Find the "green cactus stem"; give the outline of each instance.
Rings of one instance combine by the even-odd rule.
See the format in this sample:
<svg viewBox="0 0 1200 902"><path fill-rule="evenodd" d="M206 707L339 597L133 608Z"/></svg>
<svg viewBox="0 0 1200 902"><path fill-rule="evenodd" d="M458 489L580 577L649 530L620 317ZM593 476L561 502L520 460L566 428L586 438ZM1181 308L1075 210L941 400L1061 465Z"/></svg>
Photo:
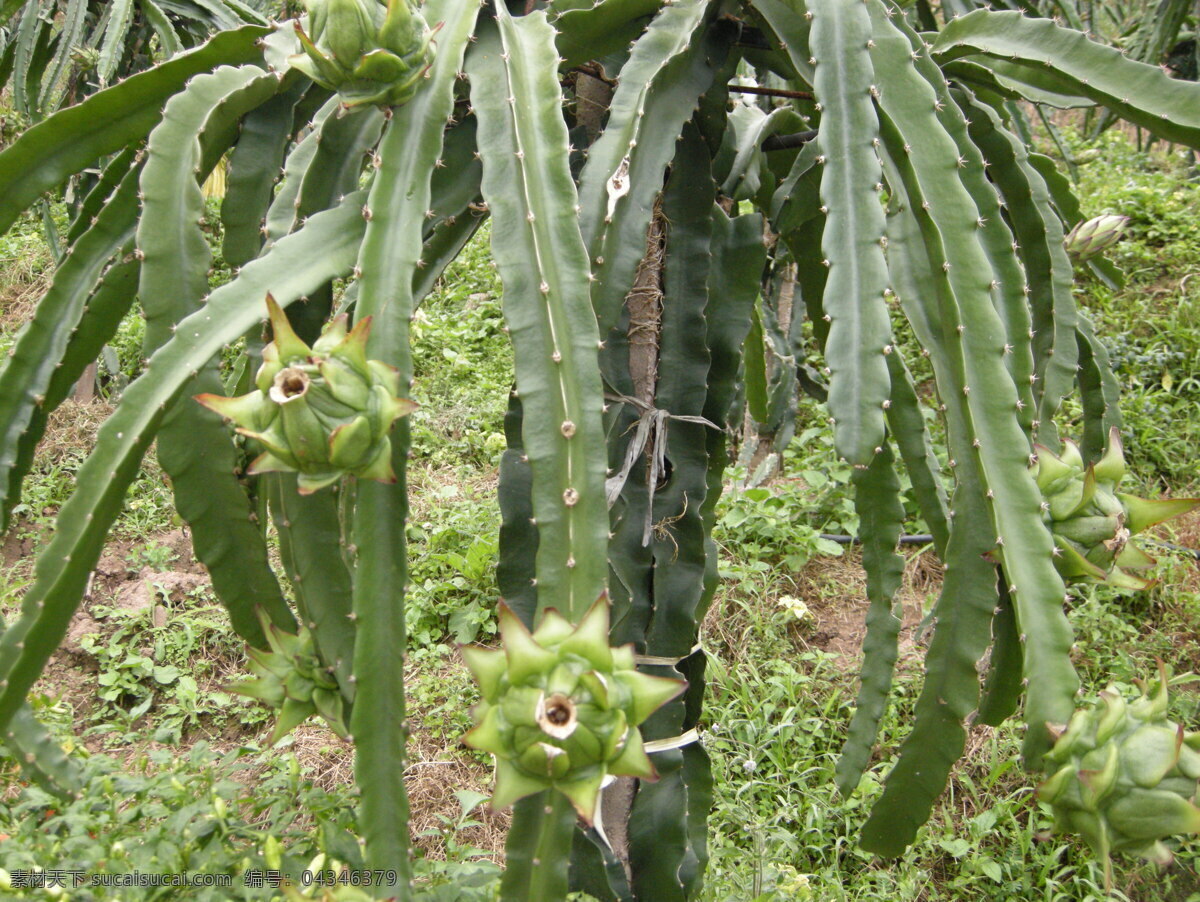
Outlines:
<svg viewBox="0 0 1200 902"><path fill-rule="evenodd" d="M575 627L554 609L547 609L537 629L531 633L507 605L500 603L499 625L503 649L463 647L463 657L480 686L482 700L474 712L477 726L463 737L465 745L495 755L496 785L491 804L502 809L525 797L553 787L567 797L584 823L593 823L600 789L609 776L632 776L652 781L658 776L643 747L639 725L686 687L685 681L645 675L635 669L632 644L609 648L609 601L602 595Z"/></svg>
<svg viewBox="0 0 1200 902"><path fill-rule="evenodd" d="M1115 683L1099 694L1099 704L1076 712L1069 724L1051 728L1058 734L1056 745L1044 758L1058 769L1036 789L1040 800L1049 804L1053 812L1055 833L1078 833L1104 862L1106 882L1111 887L1111 852L1127 852L1167 865L1174 857L1162 839L1179 833L1200 833L1200 810L1194 803L1200 784L1200 732L1189 732L1167 718L1169 676L1161 659L1158 663L1159 677L1155 682L1137 680L1142 696L1129 702Z"/></svg>
<svg viewBox="0 0 1200 902"><path fill-rule="evenodd" d="M392 366L365 357L371 319L363 318L347 333L345 315L332 321L311 348L295 334L281 308L267 294L267 304L275 339L263 349L263 363L256 377L257 391L232 399L204 393L195 400L237 424L237 432L259 442L267 449L251 463L248 473L297 472L299 493L309 495L348 474L384 482L395 482L388 434L395 420L415 410L416 402L398 397L399 375Z"/></svg>

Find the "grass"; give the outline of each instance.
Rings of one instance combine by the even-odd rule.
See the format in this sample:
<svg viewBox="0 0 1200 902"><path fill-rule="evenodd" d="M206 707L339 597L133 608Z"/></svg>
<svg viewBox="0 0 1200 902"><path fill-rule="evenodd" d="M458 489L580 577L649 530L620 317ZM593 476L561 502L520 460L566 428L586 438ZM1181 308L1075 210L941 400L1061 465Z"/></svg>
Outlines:
<svg viewBox="0 0 1200 902"><path fill-rule="evenodd" d="M1101 869L1074 841L1042 838L1051 821L1031 795L1036 781L1018 763L1021 736L1015 727L971 729L966 754L915 845L897 862L879 862L857 848L855 841L907 725L921 682L919 625L940 587L940 568L927 550L909 548L904 591L905 625L894 702L883 720L879 752L854 796L839 798L831 778L857 691L856 658L865 601L857 553L820 536L857 530L845 467L834 466L825 412L805 400L779 476L765 486L726 494L718 510L721 587L701 633L710 658L703 740L716 776L705 900L1081 900L1106 898ZM318 723L304 724L276 751L263 748L270 712L224 689L244 668L244 654L205 584L173 592L191 559L178 537L166 480L149 457L113 535L76 649L58 654L33 697L38 714L83 763L89 779L84 797L65 806L31 786L0 796L5 869L66 866L92 871L185 871L237 876L249 867L296 874L311 864L358 864L351 748ZM459 258L414 323L415 397L423 406L413 419L407 669L412 735L408 775L420 881L439 899L490 899L507 817L479 806L488 789L488 762L459 744L476 692L454 649L454 643L488 639L495 633L496 476L512 362L500 310L500 286L482 235ZM1080 300L1094 317L1122 378L1133 481L1145 492L1195 490L1194 450L1200 442L1200 248L1194 217L1200 192L1168 153L1138 154L1114 131L1101 144L1103 164L1085 165L1080 188L1089 215L1116 211L1132 216L1131 234L1113 253L1130 275L1121 291L1082 281ZM1097 589L1078 592L1071 609L1085 694L1150 673L1157 655L1181 672L1200 668L1200 570L1190 557L1163 553L1160 588L1128 597ZM10 614L29 575L28 556L46 537L113 396L88 408L68 407L55 418L25 492L0 585L0 607ZM50 259L36 222L27 221L0 244L0 349L44 283ZM1199 844L1178 842L1176 865L1165 871L1122 859L1114 899L1200 901ZM140 361L140 318L131 315L112 344L117 371L132 377ZM235 879L233 888L189 894L188 899L279 899L278 891L247 888ZM1200 694L1183 686L1174 693L1172 716L1183 724L1200 722ZM167 899L169 892L90 889L72 899ZM1200 547L1200 516L1160 533L1168 542ZM154 603L134 611L118 603L143 581ZM0 760L3 775L15 777L15 764ZM906 531L925 531L914 515Z"/></svg>

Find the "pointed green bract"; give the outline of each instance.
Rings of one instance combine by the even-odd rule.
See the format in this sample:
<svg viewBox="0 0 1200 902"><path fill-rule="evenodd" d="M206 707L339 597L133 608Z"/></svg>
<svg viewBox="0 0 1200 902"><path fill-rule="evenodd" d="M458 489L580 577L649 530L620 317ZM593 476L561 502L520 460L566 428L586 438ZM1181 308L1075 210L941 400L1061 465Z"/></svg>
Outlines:
<svg viewBox="0 0 1200 902"><path fill-rule="evenodd" d="M251 465L254 472L298 472L301 494L309 494L336 482L345 474L394 483L389 435L395 420L416 409L413 401L389 395L395 384L388 371L371 368L364 349L370 330L370 318L363 319L349 335L336 319L312 349L298 337L280 308L268 293L267 308L276 339L263 350L264 361L256 378L257 392L237 398L222 398L207 394L196 397L200 403L236 424L238 432L259 442L269 450ZM337 374L332 385L326 376ZM355 407L345 402L358 401Z"/></svg>
<svg viewBox="0 0 1200 902"><path fill-rule="evenodd" d="M1043 518L1055 536L1056 547L1054 563L1065 580L1106 583L1118 589L1138 591L1148 588L1153 582L1126 570L1145 571L1155 562L1132 542L1132 537L1150 527L1187 513L1200 505L1200 499L1146 500L1120 492L1117 488L1126 471L1124 452L1118 429L1112 427L1104 452L1095 464L1085 468L1079 446L1067 439L1061 457L1042 446L1037 447L1037 461L1033 468L1035 479L1044 496Z"/></svg>
<svg viewBox="0 0 1200 902"><path fill-rule="evenodd" d="M259 620L270 645L271 651L252 649L250 668L254 678L226 685L225 690L257 699L279 710L269 741L273 745L311 715L319 713L334 732L344 738L349 734L343 718L338 684L318 657L311 632L301 624L297 634L289 633L272 623L259 608Z"/></svg>

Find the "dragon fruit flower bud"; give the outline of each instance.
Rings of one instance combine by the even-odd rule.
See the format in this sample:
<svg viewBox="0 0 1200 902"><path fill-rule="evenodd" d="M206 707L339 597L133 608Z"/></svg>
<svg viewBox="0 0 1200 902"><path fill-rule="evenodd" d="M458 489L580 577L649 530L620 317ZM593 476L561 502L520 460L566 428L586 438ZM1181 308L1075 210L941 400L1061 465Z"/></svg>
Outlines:
<svg viewBox="0 0 1200 902"><path fill-rule="evenodd" d="M1094 256L1117 242L1122 236L1129 218L1121 215L1104 215L1077 224L1065 238L1065 247L1074 262L1081 263Z"/></svg>

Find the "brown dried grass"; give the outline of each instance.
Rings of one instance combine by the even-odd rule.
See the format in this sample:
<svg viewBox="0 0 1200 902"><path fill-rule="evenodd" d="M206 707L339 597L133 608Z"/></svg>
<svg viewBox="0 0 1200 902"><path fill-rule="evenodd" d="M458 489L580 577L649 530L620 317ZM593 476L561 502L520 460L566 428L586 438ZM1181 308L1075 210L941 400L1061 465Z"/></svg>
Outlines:
<svg viewBox="0 0 1200 902"><path fill-rule="evenodd" d="M99 428L113 411L113 405L99 398L88 402L78 402L68 397L48 418L46 430L39 446L38 456L42 460L56 461L72 455L86 455L94 448Z"/></svg>
<svg viewBox="0 0 1200 902"><path fill-rule="evenodd" d="M31 250L15 258L3 262L3 271L0 277L0 331L12 333L18 330L30 317L34 309L50 286L55 270L47 249L40 248L36 251Z"/></svg>

